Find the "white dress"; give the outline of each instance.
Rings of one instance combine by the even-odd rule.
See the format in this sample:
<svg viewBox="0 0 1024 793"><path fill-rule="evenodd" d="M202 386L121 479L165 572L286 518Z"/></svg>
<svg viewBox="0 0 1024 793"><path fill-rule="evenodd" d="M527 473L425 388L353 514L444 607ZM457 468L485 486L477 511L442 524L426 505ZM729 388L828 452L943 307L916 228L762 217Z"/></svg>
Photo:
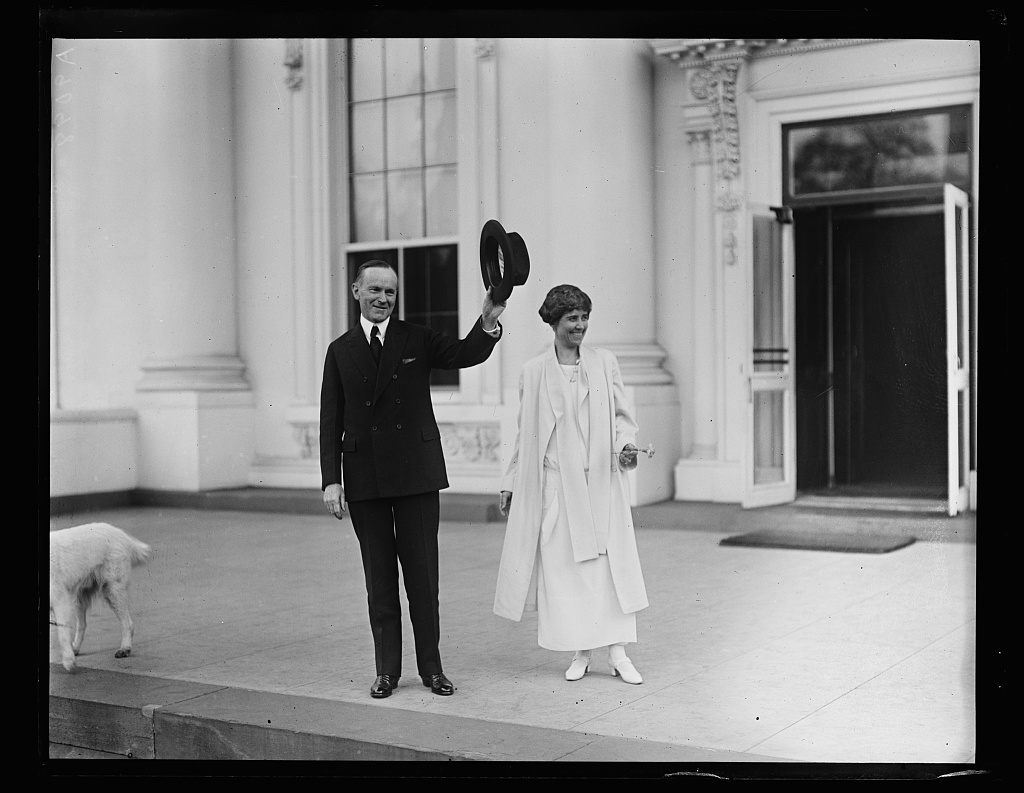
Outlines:
<svg viewBox="0 0 1024 793"><path fill-rule="evenodd" d="M600 542L598 558L580 562L574 560L570 534L564 510L559 507L564 498L558 473L560 464L584 466L589 456L589 410L582 407L587 404L587 390L581 393L577 366L559 364L569 381L572 394L572 413L566 413L562 420L575 422L580 433L584 459L559 460L556 433L552 433L544 458L543 501L537 571L538 644L546 649L561 651L593 649L617 643L636 643L636 621L634 613L624 614L617 598L606 551L607 536Z"/></svg>

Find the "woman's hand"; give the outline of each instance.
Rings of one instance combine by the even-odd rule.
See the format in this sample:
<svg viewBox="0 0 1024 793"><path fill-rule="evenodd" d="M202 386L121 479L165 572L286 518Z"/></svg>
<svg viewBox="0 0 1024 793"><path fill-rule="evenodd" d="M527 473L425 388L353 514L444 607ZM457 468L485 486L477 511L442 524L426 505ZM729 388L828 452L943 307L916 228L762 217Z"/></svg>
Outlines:
<svg viewBox="0 0 1024 793"><path fill-rule="evenodd" d="M626 470L633 470L637 465L637 456L638 450L632 443L627 443L619 454L619 463L622 468Z"/></svg>
<svg viewBox="0 0 1024 793"><path fill-rule="evenodd" d="M501 515L507 517L512 499L512 491L501 491L499 497L499 510Z"/></svg>

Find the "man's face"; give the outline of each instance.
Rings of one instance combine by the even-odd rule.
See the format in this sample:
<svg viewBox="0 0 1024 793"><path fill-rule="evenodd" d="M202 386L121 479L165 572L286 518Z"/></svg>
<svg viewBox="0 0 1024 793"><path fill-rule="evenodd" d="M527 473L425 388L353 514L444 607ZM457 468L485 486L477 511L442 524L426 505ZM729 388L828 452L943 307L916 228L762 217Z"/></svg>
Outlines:
<svg viewBox="0 0 1024 793"><path fill-rule="evenodd" d="M559 321L553 326L556 336L563 346L567 348L575 348L580 346L587 331L589 322L589 313L581 309L572 309L561 317Z"/></svg>
<svg viewBox="0 0 1024 793"><path fill-rule="evenodd" d="M389 317L394 309L397 296L397 274L388 267L372 267L363 271L358 280L352 286L352 292L360 307L361 314L369 321L375 323L380 323Z"/></svg>

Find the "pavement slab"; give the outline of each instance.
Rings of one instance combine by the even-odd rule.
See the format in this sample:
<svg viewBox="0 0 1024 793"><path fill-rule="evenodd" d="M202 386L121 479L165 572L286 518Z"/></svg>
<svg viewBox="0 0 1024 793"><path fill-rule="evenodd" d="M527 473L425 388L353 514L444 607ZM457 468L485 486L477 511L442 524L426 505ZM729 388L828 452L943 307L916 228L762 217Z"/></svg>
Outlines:
<svg viewBox="0 0 1024 793"><path fill-rule="evenodd" d="M95 520L109 521L154 547L153 560L135 571L130 592L136 639L130 657L116 659L120 627L103 604L93 608L76 675L63 671L51 626L49 658L49 738L54 762L90 756L168 759L465 760L520 764L668 764L668 768L791 768L793 764L870 763L972 764L976 755L976 549L973 522L959 518L940 532L942 517L885 514L900 530L928 534L911 545L884 555L720 546L723 536L794 522L826 532L872 522L870 516L796 510L751 510L680 502L635 510L638 544L651 606L638 614L638 642L627 650L645 680L633 687L610 675L601 649L585 679L570 683L563 678L571 653L553 653L537 646L535 613L511 623L490 612L504 527L501 522L442 521L440 533L442 653L456 696L436 697L418 683L410 627L406 624L402 682L391 698L372 701L373 655L358 548L350 523L321 515L169 506L124 506L50 518L50 530Z"/></svg>

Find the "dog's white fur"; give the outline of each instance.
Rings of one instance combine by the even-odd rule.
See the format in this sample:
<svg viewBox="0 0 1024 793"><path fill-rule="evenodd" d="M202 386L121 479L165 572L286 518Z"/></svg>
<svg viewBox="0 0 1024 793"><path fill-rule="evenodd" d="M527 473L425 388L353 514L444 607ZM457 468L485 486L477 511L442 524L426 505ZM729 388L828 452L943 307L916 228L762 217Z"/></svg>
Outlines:
<svg viewBox="0 0 1024 793"><path fill-rule="evenodd" d="M86 628L86 616L93 599L102 594L120 621L122 632L121 644L114 656L120 658L131 654L133 625L128 606L128 589L132 568L149 560L152 548L108 523L91 523L49 533L49 601L51 617L57 626L63 666L70 672L75 671L77 655L81 647Z"/></svg>

